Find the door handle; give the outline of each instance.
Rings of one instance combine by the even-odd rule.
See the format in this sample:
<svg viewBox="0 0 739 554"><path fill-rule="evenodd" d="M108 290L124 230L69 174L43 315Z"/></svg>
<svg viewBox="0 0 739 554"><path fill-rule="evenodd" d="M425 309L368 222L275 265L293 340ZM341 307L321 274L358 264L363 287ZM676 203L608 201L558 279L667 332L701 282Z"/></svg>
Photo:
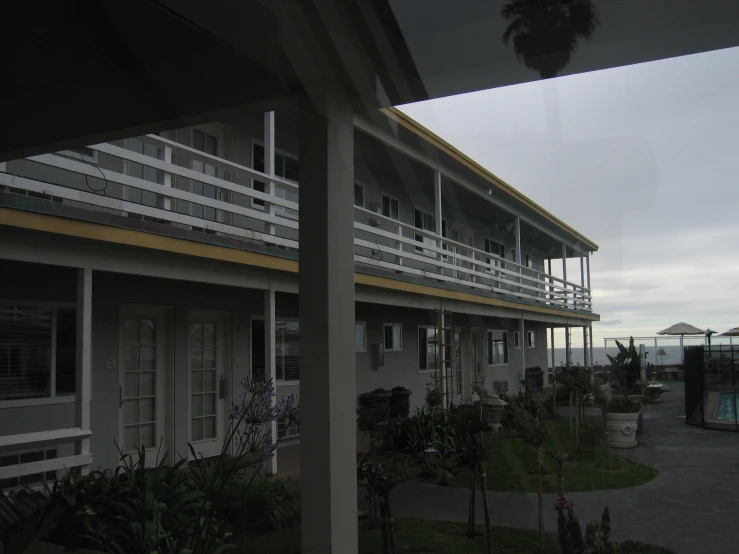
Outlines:
<svg viewBox="0 0 739 554"><path fill-rule="evenodd" d="M219 379L219 388L218 386L219 394L219 399L224 399L225 397L225 393L226 383L223 375L221 375Z"/></svg>

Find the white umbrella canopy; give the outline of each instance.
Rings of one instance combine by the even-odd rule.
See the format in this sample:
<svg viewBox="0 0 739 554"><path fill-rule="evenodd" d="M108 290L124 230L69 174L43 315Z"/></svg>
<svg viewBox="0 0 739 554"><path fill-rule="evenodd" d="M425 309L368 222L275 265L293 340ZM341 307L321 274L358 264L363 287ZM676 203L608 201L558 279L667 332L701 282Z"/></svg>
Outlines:
<svg viewBox="0 0 739 554"><path fill-rule="evenodd" d="M659 335L705 335L705 330L701 329L689 324L682 322L673 325L657 333Z"/></svg>
<svg viewBox="0 0 739 554"><path fill-rule="evenodd" d="M683 338L686 335L705 335L705 331L692 325L683 322L679 322L657 333L659 335L667 335L680 336L681 358L681 362L684 362Z"/></svg>
<svg viewBox="0 0 739 554"><path fill-rule="evenodd" d="M735 327L725 332L720 334L720 336L728 336L730 341L730 346L733 350L733 337L735 336L739 336L739 327Z"/></svg>

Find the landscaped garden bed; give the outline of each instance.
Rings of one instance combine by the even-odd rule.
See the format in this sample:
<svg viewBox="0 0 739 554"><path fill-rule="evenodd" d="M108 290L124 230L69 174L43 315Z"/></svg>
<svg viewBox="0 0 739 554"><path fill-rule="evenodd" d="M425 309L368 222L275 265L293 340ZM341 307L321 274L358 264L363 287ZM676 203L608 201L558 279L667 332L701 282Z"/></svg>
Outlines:
<svg viewBox="0 0 739 554"><path fill-rule="evenodd" d="M596 417L585 417L580 432L580 452L576 452L575 439L570 436L569 423L566 418L551 419L546 424L549 431L548 445L553 449L570 452L573 458L566 463L566 488L568 492L575 492L625 488L645 484L653 480L659 474L656 469L616 456L612 456L612 469L608 472L606 454L601 444L602 432L602 420ZM500 491L537 492L536 460L534 450L520 439L512 437L500 438L490 436L486 438L487 448L486 465L489 490ZM548 456L544 458L543 492L557 493L557 463ZM449 480L452 486L467 487L470 479L468 470L461 470Z"/></svg>

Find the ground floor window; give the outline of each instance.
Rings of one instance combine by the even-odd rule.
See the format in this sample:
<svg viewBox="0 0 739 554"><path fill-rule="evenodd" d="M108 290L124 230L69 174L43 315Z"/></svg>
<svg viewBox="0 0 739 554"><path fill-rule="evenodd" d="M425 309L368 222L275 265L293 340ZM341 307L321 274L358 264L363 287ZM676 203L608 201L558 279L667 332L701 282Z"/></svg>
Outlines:
<svg viewBox="0 0 739 554"><path fill-rule="evenodd" d="M535 334L533 331L529 331L526 333L527 343L527 347L530 348L535 348Z"/></svg>
<svg viewBox="0 0 739 554"><path fill-rule="evenodd" d="M286 438L299 436L300 432L300 428L298 422L293 422L288 426L286 426L286 418L279 418L277 423L278 437L281 438Z"/></svg>
<svg viewBox="0 0 739 554"><path fill-rule="evenodd" d="M488 365L508 364L508 356L507 335L506 331L488 330L487 335L487 357Z"/></svg>
<svg viewBox="0 0 739 554"><path fill-rule="evenodd" d="M281 320L277 319L275 325L275 341L276 363L275 372L276 380L293 381L298 381L300 377L299 348L299 322L295 320Z"/></svg>
<svg viewBox="0 0 739 554"><path fill-rule="evenodd" d="M427 371L433 371L439 369L439 347L437 337L438 332L436 327L430 326L421 326L418 330L418 370L422 372Z"/></svg>
<svg viewBox="0 0 739 554"><path fill-rule="evenodd" d="M76 378L76 311L72 308L22 301L0 301L0 400L8 400L38 398L51 398L64 395L74 394Z"/></svg>
<svg viewBox="0 0 739 554"><path fill-rule="evenodd" d="M386 323L384 326L384 349L386 352L397 351L402 351L402 324L398 323Z"/></svg>
<svg viewBox="0 0 739 554"><path fill-rule="evenodd" d="M520 334L518 331L514 331L513 336L513 340L514 348L520 348Z"/></svg>
<svg viewBox="0 0 739 554"><path fill-rule="evenodd" d="M493 392L497 395L504 394L508 392L508 380L493 380Z"/></svg>
<svg viewBox="0 0 739 554"><path fill-rule="evenodd" d="M355 324L355 348L356 352L366 352L366 323L358 321Z"/></svg>

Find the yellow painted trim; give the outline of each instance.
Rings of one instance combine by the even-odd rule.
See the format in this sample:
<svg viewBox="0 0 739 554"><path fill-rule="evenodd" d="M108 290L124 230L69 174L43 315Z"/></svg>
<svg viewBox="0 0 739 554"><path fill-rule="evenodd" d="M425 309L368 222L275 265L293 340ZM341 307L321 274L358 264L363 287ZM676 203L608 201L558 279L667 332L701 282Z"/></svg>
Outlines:
<svg viewBox="0 0 739 554"><path fill-rule="evenodd" d="M381 108L382 113L454 159L466 167L470 169L507 194L517 199L548 220L566 232L574 236L584 244L595 251L599 249L598 245L537 204L526 196L488 170L455 147L409 116L396 108Z"/></svg>
<svg viewBox="0 0 739 554"><path fill-rule="evenodd" d="M42 214L0 207L0 224L21 228L150 249L271 269L293 273L298 273L299 265L297 261L256 253L145 232ZM359 273L355 273L355 284L371 286L436 297L558 316L569 316L566 312L454 291L387 278ZM572 314L573 318L598 321L600 316L594 315Z"/></svg>
<svg viewBox="0 0 739 554"><path fill-rule="evenodd" d="M0 224L65 235L157 250L261 267L294 273L298 273L298 262L278 257L192 241L129 229L125 229L94 223L5 208L0 208Z"/></svg>
<svg viewBox="0 0 739 554"><path fill-rule="evenodd" d="M557 310L536 306L529 305L493 298L480 296L468 293L448 290L382 277L357 273L355 277L355 283L423 295L488 305L524 311L596 321L600 319L598 315L571 314Z"/></svg>

